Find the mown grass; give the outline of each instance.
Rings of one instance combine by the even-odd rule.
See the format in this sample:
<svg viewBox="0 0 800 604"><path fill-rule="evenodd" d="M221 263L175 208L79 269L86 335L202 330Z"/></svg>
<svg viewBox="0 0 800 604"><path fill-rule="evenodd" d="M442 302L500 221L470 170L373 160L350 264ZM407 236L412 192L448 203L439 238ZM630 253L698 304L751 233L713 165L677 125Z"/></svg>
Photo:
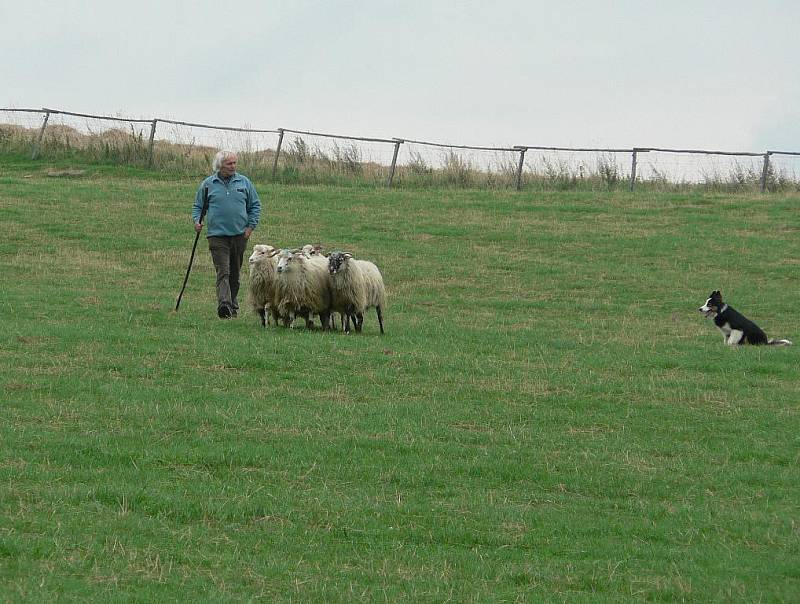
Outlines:
<svg viewBox="0 0 800 604"><path fill-rule="evenodd" d="M773 336L798 340L795 286L800 247L797 196L595 191L517 193L462 190L386 190L256 183L265 204L264 220L251 241L291 246L315 241L374 260L382 269L391 295L383 338L371 313L363 334L350 336L260 327L252 312L227 322L216 320L211 263L202 243L179 314L172 311L194 237L188 213L199 178L172 180L134 169L83 165L84 174L47 177L51 164L0 159L0 261L5 278L0 297L0 418L0 591L6 601L500 601L796 601L800 593L797 348L725 348L716 330L695 311L714 287Z"/></svg>

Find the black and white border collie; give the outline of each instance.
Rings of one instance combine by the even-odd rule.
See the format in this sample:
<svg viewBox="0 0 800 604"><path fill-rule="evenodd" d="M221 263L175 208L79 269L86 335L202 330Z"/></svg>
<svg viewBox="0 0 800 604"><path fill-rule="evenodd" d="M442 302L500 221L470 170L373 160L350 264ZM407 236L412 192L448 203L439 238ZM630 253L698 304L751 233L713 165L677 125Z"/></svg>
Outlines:
<svg viewBox="0 0 800 604"><path fill-rule="evenodd" d="M714 290L703 306L697 309L708 318L713 318L715 324L722 332L726 344L731 345L747 344L756 345L792 345L792 341L785 339L768 339L764 331L753 322L724 302L719 290Z"/></svg>

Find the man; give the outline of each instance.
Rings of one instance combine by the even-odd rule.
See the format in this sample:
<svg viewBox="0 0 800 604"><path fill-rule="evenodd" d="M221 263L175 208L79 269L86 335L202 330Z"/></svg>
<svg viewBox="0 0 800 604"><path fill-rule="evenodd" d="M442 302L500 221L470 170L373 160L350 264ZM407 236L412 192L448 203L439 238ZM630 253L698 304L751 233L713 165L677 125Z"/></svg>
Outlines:
<svg viewBox="0 0 800 604"><path fill-rule="evenodd" d="M208 227L207 238L216 274L216 285L218 304L218 316L223 319L238 316L238 298L240 275L247 240L259 222L261 206L259 197L251 181L245 176L236 172L237 155L230 151L219 151L213 160L212 169L214 173L202 182L195 198L192 214L196 232L201 232L200 216L204 201L204 188L208 188L208 209L205 221Z"/></svg>

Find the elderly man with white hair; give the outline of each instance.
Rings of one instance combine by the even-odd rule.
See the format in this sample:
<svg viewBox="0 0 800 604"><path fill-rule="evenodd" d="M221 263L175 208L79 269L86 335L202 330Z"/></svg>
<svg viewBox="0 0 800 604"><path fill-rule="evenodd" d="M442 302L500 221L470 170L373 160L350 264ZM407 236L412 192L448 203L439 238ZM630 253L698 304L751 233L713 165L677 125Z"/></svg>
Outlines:
<svg viewBox="0 0 800 604"><path fill-rule="evenodd" d="M251 181L245 176L237 172L237 155L230 151L219 151L213 160L212 169L214 173L203 181L198 189L192 210L192 217L198 234L202 229L201 217L206 188L208 192L208 208L205 220L209 247L216 272L216 285L218 304L217 314L221 318L237 317L239 307L238 298L241 268L248 238L259 223L261 207L259 197Z"/></svg>

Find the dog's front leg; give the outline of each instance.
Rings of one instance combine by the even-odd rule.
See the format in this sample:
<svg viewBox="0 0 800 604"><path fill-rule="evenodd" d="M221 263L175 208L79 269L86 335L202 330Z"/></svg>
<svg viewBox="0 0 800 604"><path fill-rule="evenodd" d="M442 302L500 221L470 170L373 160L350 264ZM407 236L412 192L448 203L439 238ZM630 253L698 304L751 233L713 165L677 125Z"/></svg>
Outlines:
<svg viewBox="0 0 800 604"><path fill-rule="evenodd" d="M727 344L732 346L737 345L740 343L744 335L744 332L740 330L732 329L726 341Z"/></svg>

